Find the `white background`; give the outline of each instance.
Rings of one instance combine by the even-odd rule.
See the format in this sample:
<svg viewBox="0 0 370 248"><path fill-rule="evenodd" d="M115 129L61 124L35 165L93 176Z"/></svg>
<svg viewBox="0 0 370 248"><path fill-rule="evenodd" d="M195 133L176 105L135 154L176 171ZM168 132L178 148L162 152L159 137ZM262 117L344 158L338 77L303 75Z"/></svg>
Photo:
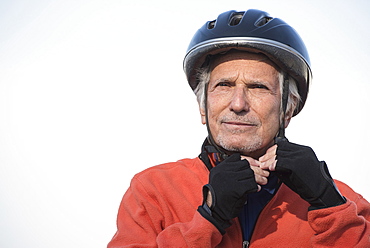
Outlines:
<svg viewBox="0 0 370 248"><path fill-rule="evenodd" d="M313 147L320 159L327 161L333 177L345 182L368 199L370 198L369 176L370 102L369 95L370 49L370 6L367 0L248 1L188 0L184 1L118 0L1 0L0 5L0 248L50 248L105 247L116 230L115 223L119 204L132 176L145 168L161 163L198 155L207 130L201 124L195 97L188 86L182 70L182 60L191 37L206 21L215 19L219 13L229 10L261 9L283 19L299 31L310 52L314 78L308 100L303 112L293 119L286 133L291 141Z"/></svg>

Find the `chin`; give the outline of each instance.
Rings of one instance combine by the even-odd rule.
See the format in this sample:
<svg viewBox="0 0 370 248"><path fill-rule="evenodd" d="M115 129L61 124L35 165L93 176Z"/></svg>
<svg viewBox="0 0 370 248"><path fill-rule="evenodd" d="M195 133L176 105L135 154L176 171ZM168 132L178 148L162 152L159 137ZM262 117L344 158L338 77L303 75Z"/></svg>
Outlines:
<svg viewBox="0 0 370 248"><path fill-rule="evenodd" d="M262 139L259 138L250 140L246 139L241 140L239 136L237 139L231 140L233 139L228 139L226 140L221 137L217 137L217 143L224 149L231 152L238 152L244 154L254 153L255 152L262 149L262 143L263 145Z"/></svg>

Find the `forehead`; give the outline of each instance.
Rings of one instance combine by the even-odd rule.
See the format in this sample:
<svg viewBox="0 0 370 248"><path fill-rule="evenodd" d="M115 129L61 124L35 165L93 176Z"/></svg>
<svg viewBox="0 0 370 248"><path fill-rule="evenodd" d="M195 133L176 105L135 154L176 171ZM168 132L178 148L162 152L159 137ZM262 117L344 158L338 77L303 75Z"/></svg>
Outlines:
<svg viewBox="0 0 370 248"><path fill-rule="evenodd" d="M268 57L260 53L254 53L242 51L234 50L232 50L228 52L227 53L214 55L210 62L210 70L211 72L218 66L227 62L236 62L237 60L242 61L244 60L247 61L259 62L261 65L265 65L269 66L273 68L277 71L280 71L276 64L271 61Z"/></svg>

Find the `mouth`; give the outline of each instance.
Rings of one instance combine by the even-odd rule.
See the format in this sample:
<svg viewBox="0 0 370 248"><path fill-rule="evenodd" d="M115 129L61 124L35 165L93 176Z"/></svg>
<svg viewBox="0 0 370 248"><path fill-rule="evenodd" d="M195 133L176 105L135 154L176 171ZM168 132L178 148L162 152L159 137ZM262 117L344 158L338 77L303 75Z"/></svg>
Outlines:
<svg viewBox="0 0 370 248"><path fill-rule="evenodd" d="M229 125L244 126L256 126L256 124L247 122L231 121L226 121L222 123Z"/></svg>
<svg viewBox="0 0 370 248"><path fill-rule="evenodd" d="M258 125L254 123L238 121L226 121L221 123L228 129L235 130L247 130L251 128L257 127Z"/></svg>
<svg viewBox="0 0 370 248"><path fill-rule="evenodd" d="M221 119L221 123L231 125L249 126L257 126L256 122L255 121L244 119L246 120L240 119L236 119L238 118L233 119L229 118L231 119L226 118L222 120Z"/></svg>

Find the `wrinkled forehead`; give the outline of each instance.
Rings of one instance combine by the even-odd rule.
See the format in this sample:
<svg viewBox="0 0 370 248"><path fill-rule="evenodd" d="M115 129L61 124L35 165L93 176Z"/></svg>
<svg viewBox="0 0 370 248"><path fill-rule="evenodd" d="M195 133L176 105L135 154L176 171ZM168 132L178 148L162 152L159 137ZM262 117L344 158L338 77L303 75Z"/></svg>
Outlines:
<svg viewBox="0 0 370 248"><path fill-rule="evenodd" d="M261 53L256 53L237 50L232 49L226 52L217 54L212 56L208 58L208 63L210 67L210 71L212 71L216 66L221 64L227 62L235 60L252 60L268 64L276 69L276 71L281 71L281 69L272 61L265 55Z"/></svg>

